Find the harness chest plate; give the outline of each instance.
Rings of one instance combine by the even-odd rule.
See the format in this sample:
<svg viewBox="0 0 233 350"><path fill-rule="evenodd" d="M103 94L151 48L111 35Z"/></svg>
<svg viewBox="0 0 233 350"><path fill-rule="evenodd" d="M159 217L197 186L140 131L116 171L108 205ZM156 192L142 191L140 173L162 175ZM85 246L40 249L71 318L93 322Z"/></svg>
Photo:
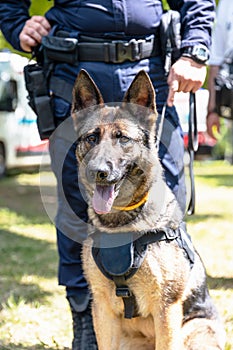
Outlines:
<svg viewBox="0 0 233 350"><path fill-rule="evenodd" d="M148 232L141 236L137 236L133 233L125 233L109 234L97 231L94 236L94 243L92 249L92 254L96 264L105 277L111 280L113 280L116 286L116 295L123 298L125 312L125 318L130 318L138 316L137 305L135 297L127 285L127 280L133 276L140 267L145 257L148 245L154 243L161 241L172 241L176 240L178 244L183 250L185 255L190 263L190 267L192 267L194 260L194 249L190 239L186 232L179 227L178 229L174 230L167 228L163 230L156 230Z"/></svg>

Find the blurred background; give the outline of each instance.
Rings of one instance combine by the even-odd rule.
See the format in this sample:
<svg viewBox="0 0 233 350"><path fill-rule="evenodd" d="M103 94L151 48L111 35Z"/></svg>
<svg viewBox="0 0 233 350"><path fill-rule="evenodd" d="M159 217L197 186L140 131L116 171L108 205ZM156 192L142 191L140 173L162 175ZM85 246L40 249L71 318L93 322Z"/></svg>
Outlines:
<svg viewBox="0 0 233 350"><path fill-rule="evenodd" d="M35 115L28 105L23 73L23 69L31 57L13 50L0 33L0 350L36 350L47 349L70 350L72 335L70 311L65 301L65 290L57 285L57 254L55 229L51 220L56 209L56 191L54 177L49 167L48 140L41 141L38 134ZM194 215L186 217L189 232L206 266L210 291L224 322L227 334L226 350L233 349L233 245L232 240L233 232L233 146L232 122L222 120L222 132L215 141L207 135L205 121L207 108L208 92L205 85L196 93L197 107L199 148L195 155L194 167L196 195L196 205ZM176 96L176 104L184 131L184 143L187 148L189 104L189 95L181 93ZM54 1L40 0L32 0L31 14L43 14L52 5ZM190 189L190 179L187 171L187 188Z"/></svg>

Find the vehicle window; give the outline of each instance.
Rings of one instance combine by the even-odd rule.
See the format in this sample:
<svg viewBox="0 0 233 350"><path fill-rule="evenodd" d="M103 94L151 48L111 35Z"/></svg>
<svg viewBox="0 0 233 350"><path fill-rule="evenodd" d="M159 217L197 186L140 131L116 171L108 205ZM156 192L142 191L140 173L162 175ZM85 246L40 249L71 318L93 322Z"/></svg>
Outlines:
<svg viewBox="0 0 233 350"><path fill-rule="evenodd" d="M0 79L0 111L8 111L10 112L15 111L17 103L17 82L14 80L9 80L7 81Z"/></svg>

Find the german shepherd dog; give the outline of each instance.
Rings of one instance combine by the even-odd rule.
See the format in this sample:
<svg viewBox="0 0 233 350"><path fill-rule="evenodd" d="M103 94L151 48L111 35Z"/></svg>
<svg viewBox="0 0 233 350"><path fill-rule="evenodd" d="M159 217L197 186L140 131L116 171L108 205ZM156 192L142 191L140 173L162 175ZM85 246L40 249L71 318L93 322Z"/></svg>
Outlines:
<svg viewBox="0 0 233 350"><path fill-rule="evenodd" d="M129 87L121 104L112 106L104 103L101 93L87 72L82 69L77 78L73 91L72 117L77 135L77 148L76 152L79 168L79 174L88 198L89 218L94 229L84 244L83 253L83 266L93 297L92 309L94 326L99 350L179 350L183 349L196 350L224 349L224 330L207 288L205 270L196 249L190 248L193 254L187 253L187 244L179 243L186 240L181 228L183 216L176 199L164 181L155 141L157 113L155 103L155 92L149 77L143 70L139 72Z"/></svg>

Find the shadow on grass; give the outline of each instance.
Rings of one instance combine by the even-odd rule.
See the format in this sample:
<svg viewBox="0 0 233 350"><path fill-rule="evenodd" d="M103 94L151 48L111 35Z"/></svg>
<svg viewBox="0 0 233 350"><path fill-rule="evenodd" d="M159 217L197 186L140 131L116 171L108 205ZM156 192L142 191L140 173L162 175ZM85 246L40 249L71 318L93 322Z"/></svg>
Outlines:
<svg viewBox="0 0 233 350"><path fill-rule="evenodd" d="M26 346L22 344L22 345L20 344L16 345L11 343L7 344L1 344L1 341L0 343L0 349L3 350L71 350L71 349L67 347L63 347L55 346L54 347L43 345L38 345Z"/></svg>
<svg viewBox="0 0 233 350"><path fill-rule="evenodd" d="M16 304L22 299L25 303L29 303L33 302L38 303L46 301L46 297L52 294L48 291L41 289L38 282L40 279L56 278L57 272L57 251L55 245L47 241L19 235L17 233L6 230L0 230L0 238L1 242L0 246L1 266L0 286L1 294L0 304L5 303L11 298Z"/></svg>
<svg viewBox="0 0 233 350"><path fill-rule="evenodd" d="M226 290L229 289L233 289L233 278L219 277L212 277L208 275L207 278L207 282L210 289L217 289L215 290L222 289Z"/></svg>
<svg viewBox="0 0 233 350"><path fill-rule="evenodd" d="M205 220L212 219L220 220L222 219L222 215L217 213L205 214L201 214L195 213L195 214L190 216L186 215L185 220L188 224L188 222L193 223L204 222Z"/></svg>
<svg viewBox="0 0 233 350"><path fill-rule="evenodd" d="M216 174L210 175L208 174L204 175L198 174L197 177L216 186L220 186L231 187L233 186L233 166L232 169L232 174Z"/></svg>
<svg viewBox="0 0 233 350"><path fill-rule="evenodd" d="M0 201L0 208L8 208L12 211L21 216L26 218L32 224L37 224L51 223L44 208L41 197L40 188L38 185L30 184L27 183L23 184L19 183L18 178L13 176L4 178L0 182L0 190L1 194ZM47 189L44 185L43 191L44 193L49 192L49 188ZM55 205L56 201L56 197L50 199ZM32 177L33 180L33 174Z"/></svg>

